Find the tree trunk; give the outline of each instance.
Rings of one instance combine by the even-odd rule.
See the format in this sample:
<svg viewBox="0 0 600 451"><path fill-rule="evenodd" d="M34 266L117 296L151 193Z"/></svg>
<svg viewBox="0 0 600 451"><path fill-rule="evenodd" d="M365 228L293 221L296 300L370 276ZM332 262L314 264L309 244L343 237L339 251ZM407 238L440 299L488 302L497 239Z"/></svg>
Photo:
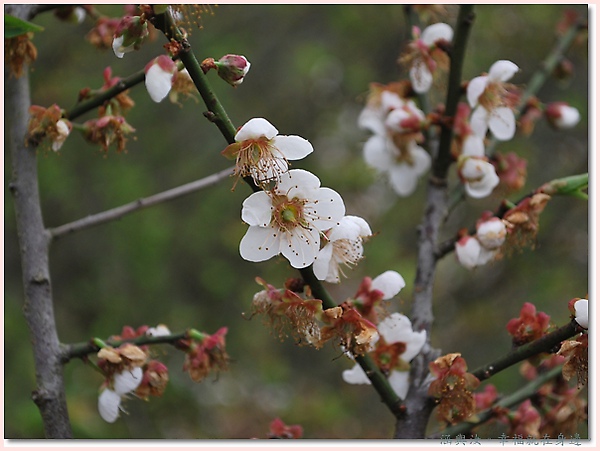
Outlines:
<svg viewBox="0 0 600 451"><path fill-rule="evenodd" d="M24 296L24 314L29 327L34 354L37 387L31 396L41 412L46 438L72 438L72 433L67 410L63 376L62 349L57 334L53 308L48 255L49 251L49 235L44 226L40 203L38 184L36 151L35 147L27 147L25 141L29 117L28 110L31 104L27 66L21 78L15 78L5 66L5 108L9 122L8 127L12 166L12 180L9 187L14 199L23 278ZM37 5L5 5L5 12L26 20L30 18Z"/></svg>

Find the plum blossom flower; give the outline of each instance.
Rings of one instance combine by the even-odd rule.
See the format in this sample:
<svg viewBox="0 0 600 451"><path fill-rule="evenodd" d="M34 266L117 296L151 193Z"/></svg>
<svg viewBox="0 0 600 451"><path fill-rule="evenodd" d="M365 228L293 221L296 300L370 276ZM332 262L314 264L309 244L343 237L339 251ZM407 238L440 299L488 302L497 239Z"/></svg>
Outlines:
<svg viewBox="0 0 600 451"><path fill-rule="evenodd" d="M547 119L551 126L556 129L566 129L574 127L580 120L580 115L578 110L564 102L553 102L546 107L545 114Z"/></svg>
<svg viewBox="0 0 600 451"><path fill-rule="evenodd" d="M472 269L478 266L484 265L493 259L496 254L496 249L492 250L487 249L482 245L478 239L472 236L467 235L460 238L455 244L455 250L459 263L464 267L468 269Z"/></svg>
<svg viewBox="0 0 600 451"><path fill-rule="evenodd" d="M459 157L458 167L459 175L464 184L466 194L474 198L483 198L488 196L499 183L500 180L496 172L494 165L488 161L486 157L468 156L463 156Z"/></svg>
<svg viewBox="0 0 600 451"><path fill-rule="evenodd" d="M317 279L333 283L340 283L340 274L344 276L341 265L349 267L356 265L363 255L363 240L372 235L371 229L366 221L362 218L355 216L344 216L339 223L326 232L327 241L318 254L313 266L313 271Z"/></svg>
<svg viewBox="0 0 600 451"><path fill-rule="evenodd" d="M399 293L406 284L402 276L397 272L392 270L388 270L373 279L369 277L364 277L351 302L363 317L374 323L378 323L379 319L387 314L381 305L381 301L391 299Z"/></svg>
<svg viewBox="0 0 600 451"><path fill-rule="evenodd" d="M393 313L378 324L379 338L372 353L374 359L382 371L387 377L393 389L400 398L404 399L408 393L409 385L409 362L420 352L426 341L426 331L414 332L410 321L406 316L399 313ZM342 376L345 382L352 384L371 384L370 380L359 365L355 364L353 368L343 371Z"/></svg>
<svg viewBox="0 0 600 451"><path fill-rule="evenodd" d="M503 141L511 139L514 135L516 128L516 121L511 107L514 99L505 84L520 68L514 63L507 60L498 60L491 66L488 74L476 77L470 81L467 87L467 98L470 105L474 110L471 117L471 127L478 136L484 138L489 128L497 139Z"/></svg>
<svg viewBox="0 0 600 451"><path fill-rule="evenodd" d="M160 55L145 66L145 83L147 91L154 102L158 103L162 101L170 92L177 74L177 67L174 61L166 55Z"/></svg>
<svg viewBox="0 0 600 451"><path fill-rule="evenodd" d="M397 295L406 284L404 278L397 272L392 270L388 270L373 279L371 285L371 290L379 290L382 294L382 300L387 300L392 298Z"/></svg>
<svg viewBox="0 0 600 451"><path fill-rule="evenodd" d="M544 336L547 332L550 322L550 316L543 312L537 312L536 306L529 302L525 302L520 312L519 318L513 318L507 323L506 328L509 333L513 338L513 345L520 346L538 339Z"/></svg>
<svg viewBox="0 0 600 451"><path fill-rule="evenodd" d="M418 27L413 27L413 35L415 39L410 43L408 55L403 59L410 62L409 77L411 81L413 88L417 93L423 93L428 92L432 84L434 74L438 66L447 67L448 63L448 57L437 45L439 41L450 43L453 38L453 30L447 23L436 23L425 28L422 33Z"/></svg>
<svg viewBox="0 0 600 451"><path fill-rule="evenodd" d="M487 249L491 250L499 248L505 242L507 231L504 223L499 217L492 216L492 217L481 219L477 222L477 227L476 236L481 245Z"/></svg>
<svg viewBox="0 0 600 451"><path fill-rule="evenodd" d="M163 324L160 324L155 327L151 327L146 330L145 333L147 336L156 337L167 336L171 334L171 332L167 326Z"/></svg>
<svg viewBox="0 0 600 451"><path fill-rule="evenodd" d="M320 187L320 180L308 171L297 169L283 174L279 182L272 190L253 193L243 202L242 220L250 226L240 243L240 255L246 260L255 262L264 261L282 253L294 268L303 268L313 264L319 254L321 234L339 223L345 214L344 202L339 194L331 189Z"/></svg>
<svg viewBox="0 0 600 451"><path fill-rule="evenodd" d="M229 145L222 153L226 158L236 159L235 175L243 177L251 176L256 185L260 185L277 179L284 173L288 171L288 161L301 159L313 152L313 148L309 141L298 136L279 135L277 129L264 118L253 118L241 127L235 135L235 143Z"/></svg>
<svg viewBox="0 0 600 451"><path fill-rule="evenodd" d="M51 149L56 152L60 149L69 135L72 127L71 123L61 118L63 113L58 105L54 104L48 108L45 108L37 105L33 105L29 108L30 118L28 126L28 143L37 144L42 140L46 138L50 143Z"/></svg>
<svg viewBox="0 0 600 451"><path fill-rule="evenodd" d="M101 416L106 422L113 423L119 417L119 413L121 409L121 401L127 394L134 391L142 383L143 371L141 367L135 367L129 370L126 369L121 372L114 374L113 381L113 388L106 387L101 391L98 401L98 409Z"/></svg>
<svg viewBox="0 0 600 451"><path fill-rule="evenodd" d="M426 151L413 140L398 145L391 137L383 135L372 135L365 144L363 151L364 157L367 164L382 173L387 175L394 191L400 196L408 196L415 190L419 179L422 175L428 171L431 165L431 157Z"/></svg>
<svg viewBox="0 0 600 451"><path fill-rule="evenodd" d="M404 101L397 91L399 87L398 85L388 86L383 86L372 84L368 102L359 115L358 120L359 127L370 131L375 134L386 135L385 120L388 114L395 109L404 107Z"/></svg>

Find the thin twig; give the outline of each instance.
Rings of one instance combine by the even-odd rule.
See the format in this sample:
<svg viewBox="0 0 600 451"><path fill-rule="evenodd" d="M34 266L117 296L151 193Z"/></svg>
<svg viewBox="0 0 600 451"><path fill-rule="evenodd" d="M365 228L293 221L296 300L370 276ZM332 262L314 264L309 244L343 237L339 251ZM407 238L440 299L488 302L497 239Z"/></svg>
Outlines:
<svg viewBox="0 0 600 451"><path fill-rule="evenodd" d="M162 192L151 196L145 197L118 207L99 213L53 228L48 231L52 239L57 239L65 235L118 219L130 213L184 196L215 184L233 174L233 168L229 168L195 181Z"/></svg>

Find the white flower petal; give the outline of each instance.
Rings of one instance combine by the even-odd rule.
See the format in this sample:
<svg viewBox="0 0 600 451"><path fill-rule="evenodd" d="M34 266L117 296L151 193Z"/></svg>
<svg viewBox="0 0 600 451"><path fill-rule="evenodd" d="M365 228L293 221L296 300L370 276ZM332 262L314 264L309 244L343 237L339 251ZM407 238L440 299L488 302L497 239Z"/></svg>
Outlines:
<svg viewBox="0 0 600 451"><path fill-rule="evenodd" d="M477 238L482 245L484 247L491 250L499 247L504 243L506 236L506 227L500 218L496 217L492 217L478 225L476 235Z"/></svg>
<svg viewBox="0 0 600 451"><path fill-rule="evenodd" d="M172 88L173 74L164 70L157 64L153 64L147 71L145 77L145 83L147 91L154 102L159 103L166 97Z"/></svg>
<svg viewBox="0 0 600 451"><path fill-rule="evenodd" d="M482 139L486 136L488 129L488 124L489 116L487 111L483 106L478 106L472 113L470 120L470 126L474 134Z"/></svg>
<svg viewBox="0 0 600 451"><path fill-rule="evenodd" d="M408 371L400 371L392 370L388 378L388 380L395 393L402 399L406 398L409 388L409 375L410 375Z"/></svg>
<svg viewBox="0 0 600 451"><path fill-rule="evenodd" d="M416 93L422 94L428 92L431 87L433 80L433 76L426 64L423 61L419 60L411 67L409 71L409 75L411 82L413 88Z"/></svg>
<svg viewBox="0 0 600 451"><path fill-rule="evenodd" d="M283 256L288 259L292 267L299 269L304 268L314 263L319 251L320 239L319 231L313 227L305 228L301 227L297 227L280 240L280 251Z"/></svg>
<svg viewBox="0 0 600 451"><path fill-rule="evenodd" d="M483 169L483 175L481 179L468 182L465 186L465 191L470 197L477 198L483 198L488 196L499 183L499 178L495 171L494 166L490 163L481 161Z"/></svg>
<svg viewBox="0 0 600 451"><path fill-rule="evenodd" d="M113 387L116 394L123 395L132 391L136 389L140 384L142 380L143 375L143 371L141 367L135 367L130 370L125 369L121 372L114 375L114 383Z"/></svg>
<svg viewBox="0 0 600 451"><path fill-rule="evenodd" d="M342 198L337 192L329 188L325 187L317 190L310 199L314 201L305 207L305 213L308 217L312 218L312 222L316 228L323 231L333 227L341 221L345 214L345 206Z"/></svg>
<svg viewBox="0 0 600 451"><path fill-rule="evenodd" d="M425 149L413 142L412 141L410 148L411 155L413 160L412 168L419 177L429 170L431 163L431 157Z"/></svg>
<svg viewBox="0 0 600 451"><path fill-rule="evenodd" d="M264 227L250 226L241 241L239 248L241 257L246 260L254 262L258 262L267 260L279 254L280 242L280 231L272 227Z"/></svg>
<svg viewBox="0 0 600 451"><path fill-rule="evenodd" d="M384 172L388 170L394 162L393 158L387 147L387 139L382 135L374 135L367 140L363 148L363 156L367 164L377 170Z"/></svg>
<svg viewBox="0 0 600 451"><path fill-rule="evenodd" d="M118 37L115 37L113 40L112 47L115 54L118 58L123 58L125 52L121 49L124 39L123 35Z"/></svg>
<svg viewBox="0 0 600 451"><path fill-rule="evenodd" d="M372 232L370 227L366 220L360 217L351 215L349 215L344 218L347 221L352 221L358 226L360 230L359 235L362 237L367 237L372 235Z"/></svg>
<svg viewBox="0 0 600 451"><path fill-rule="evenodd" d="M235 140L238 142L244 141L250 139L256 139L263 137L270 139L274 138L278 134L278 130L269 122L263 118L252 118L239 129L235 136Z"/></svg>
<svg viewBox="0 0 600 451"><path fill-rule="evenodd" d="M580 299L573 304L575 311L575 319L578 324L585 329L589 329L588 316L588 303L589 303L587 299Z"/></svg>
<svg viewBox="0 0 600 451"><path fill-rule="evenodd" d="M244 200L241 215L243 221L251 226L257 226L266 227L271 223L272 209L272 200L270 196L263 191L259 191L252 194Z"/></svg>
<svg viewBox="0 0 600 451"><path fill-rule="evenodd" d="M344 239L353 241L358 240L361 236L361 228L355 221L351 220L349 216L344 216L339 222L336 226L332 227L331 231L328 237L331 242Z"/></svg>
<svg viewBox="0 0 600 451"><path fill-rule="evenodd" d="M320 250L314 263L313 264L313 271L318 280L325 280L328 276L330 272L330 268L332 260L333 252L333 247L329 242Z"/></svg>
<svg viewBox="0 0 600 451"><path fill-rule="evenodd" d="M412 167L407 164L397 164L389 169L389 179L393 189L399 196L406 197L413 193L417 185L419 176Z"/></svg>
<svg viewBox="0 0 600 451"><path fill-rule="evenodd" d="M462 156L485 157L485 147L483 139L479 136L471 134L465 140L463 144L462 151Z"/></svg>
<svg viewBox="0 0 600 451"><path fill-rule="evenodd" d="M120 396L112 390L108 389L104 389L99 396L98 401L98 409L101 416L107 422L111 423L115 422L119 415L119 408L121 400Z"/></svg>
<svg viewBox="0 0 600 451"><path fill-rule="evenodd" d="M499 60L492 64L489 71L489 76L490 80L497 82L504 82L512 78L519 68L516 64L510 61L506 60Z"/></svg>
<svg viewBox="0 0 600 451"><path fill-rule="evenodd" d="M171 334L171 332L168 327L163 324L160 324L155 327L152 327L147 329L146 334L148 336L154 337L158 337L167 336Z"/></svg>
<svg viewBox="0 0 600 451"><path fill-rule="evenodd" d="M378 109L374 108L370 106L366 106L361 112L357 120L357 123L360 128L368 130L376 134L381 135L385 135L386 132L384 122L385 115Z"/></svg>
<svg viewBox="0 0 600 451"><path fill-rule="evenodd" d="M359 364L355 364L355 366L348 370L343 370L342 377L345 382L352 384L371 384L371 382Z"/></svg>
<svg viewBox="0 0 600 451"><path fill-rule="evenodd" d="M421 39L426 46L432 46L435 42L439 40L443 40L451 42L453 38L453 30L448 24L444 23L438 23L427 26L424 30L421 35Z"/></svg>
<svg viewBox="0 0 600 451"><path fill-rule="evenodd" d="M298 160L303 158L313 152L313 145L307 140L298 136L290 135L292 136L277 136L273 138L273 144L287 160Z"/></svg>
<svg viewBox="0 0 600 451"><path fill-rule="evenodd" d="M308 171L300 169L293 169L282 175L276 188L277 194L286 195L290 199L295 197L304 198L310 197L320 186L321 183L318 177Z"/></svg>
<svg viewBox="0 0 600 451"><path fill-rule="evenodd" d="M469 236L462 238L455 243L455 252L460 264L464 267L468 269L473 269L477 264L481 250L481 246L479 242L476 238Z"/></svg>
<svg viewBox="0 0 600 451"><path fill-rule="evenodd" d="M507 107L500 107L493 110L489 116L488 124L491 131L498 140L503 141L512 139L515 133L516 125L515 117L513 111Z"/></svg>
<svg viewBox="0 0 600 451"><path fill-rule="evenodd" d="M401 289L405 287L406 283L402 276L396 271L388 270L373 279L371 286L372 289L376 289L382 292L384 295L383 299L385 300L390 299L399 293Z"/></svg>
<svg viewBox="0 0 600 451"><path fill-rule="evenodd" d="M475 107L479 103L478 99L484 91L488 83L488 76L479 76L472 79L467 86L467 99L471 108Z"/></svg>

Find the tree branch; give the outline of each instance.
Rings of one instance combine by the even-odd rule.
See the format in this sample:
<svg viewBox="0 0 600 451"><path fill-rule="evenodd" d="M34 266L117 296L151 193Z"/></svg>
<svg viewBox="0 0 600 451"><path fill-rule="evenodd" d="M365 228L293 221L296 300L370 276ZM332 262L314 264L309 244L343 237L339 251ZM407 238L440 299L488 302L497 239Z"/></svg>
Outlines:
<svg viewBox="0 0 600 451"><path fill-rule="evenodd" d="M179 56L195 84L208 110L204 116L216 125L228 143L235 143L235 135L237 131L212 88L197 59L189 43L174 23L171 14L167 11L167 13L156 15L154 22L155 27L163 32L168 39L172 39L180 43L183 49ZM356 357L357 362L362 367L384 402L396 417L403 415L403 411L400 407L401 401L375 363L368 355ZM330 308L338 305L330 295L321 282L315 277L311 267L299 269L305 283L309 285L314 296L322 301L324 308ZM256 192L262 189L256 186L250 177L244 177L245 182Z"/></svg>
<svg viewBox="0 0 600 451"><path fill-rule="evenodd" d="M21 256L23 283L25 297L23 310L29 329L33 348L37 387L32 396L41 414L46 438L72 438L72 432L67 409L61 359L61 349L56 328L50 279L48 248L49 238L44 227L40 203L37 170L36 148L25 146L31 101L27 67L20 78L15 79L5 66L5 103L11 121L9 130L12 167L12 180L9 187L14 198L18 236ZM5 12L27 20L37 5L6 5Z"/></svg>
<svg viewBox="0 0 600 451"><path fill-rule="evenodd" d="M412 383L406 399L407 416L396 424L395 438L424 438L427 423L434 404L427 394L429 369L428 364L440 355L439 351L430 347L430 335L433 318L433 285L436 262L435 253L439 227L443 220L447 206L447 190L446 179L448 168L452 161L450 150L452 138L452 124L442 127L438 152L433 162L432 174L428 186L426 209L421 224L418 229L418 257L411 317L413 327L416 331L425 330L427 334L427 342L420 354L411 363L411 377ZM474 19L473 5L461 5L453 41L445 113L446 117L454 117L461 93L462 68L469 32Z"/></svg>
<svg viewBox="0 0 600 451"><path fill-rule="evenodd" d="M224 178L232 175L232 167L203 178L151 196L145 197L118 207L77 220L48 230L49 235L51 239L57 239L65 235L121 218L130 213L184 196L215 184Z"/></svg>

